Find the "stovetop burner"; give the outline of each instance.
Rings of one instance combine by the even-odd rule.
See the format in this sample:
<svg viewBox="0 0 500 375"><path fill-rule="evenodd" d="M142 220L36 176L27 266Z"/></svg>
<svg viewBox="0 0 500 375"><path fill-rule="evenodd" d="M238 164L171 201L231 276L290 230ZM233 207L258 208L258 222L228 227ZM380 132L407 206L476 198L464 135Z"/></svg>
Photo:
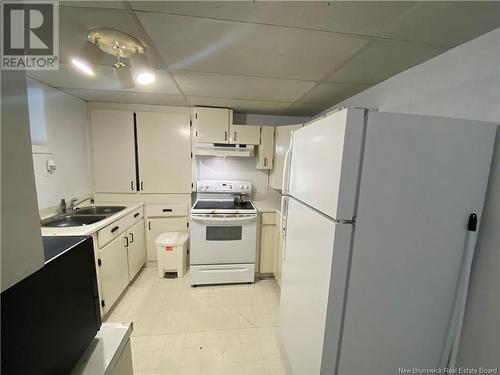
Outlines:
<svg viewBox="0 0 500 375"><path fill-rule="evenodd" d="M240 210L253 210L254 208L251 202L244 202L237 204L233 201L227 200L219 201L205 200L197 201L193 209L197 210L202 209L210 209L217 210L215 209Z"/></svg>

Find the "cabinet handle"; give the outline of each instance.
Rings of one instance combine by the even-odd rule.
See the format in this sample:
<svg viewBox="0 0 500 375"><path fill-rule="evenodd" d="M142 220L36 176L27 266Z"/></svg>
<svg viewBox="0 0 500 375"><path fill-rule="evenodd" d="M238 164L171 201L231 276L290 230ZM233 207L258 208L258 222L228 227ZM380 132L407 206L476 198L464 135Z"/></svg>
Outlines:
<svg viewBox="0 0 500 375"><path fill-rule="evenodd" d="M139 213L135 213L134 216L134 218L136 218L141 214Z"/></svg>
<svg viewBox="0 0 500 375"><path fill-rule="evenodd" d="M123 237L125 238L125 247L128 247L129 245L129 240L127 236Z"/></svg>
<svg viewBox="0 0 500 375"><path fill-rule="evenodd" d="M143 181L141 181L140 186L140 190L143 191L144 189L144 185Z"/></svg>
<svg viewBox="0 0 500 375"><path fill-rule="evenodd" d="M116 226L111 229L111 233L112 233L116 232L119 228L119 226Z"/></svg>
<svg viewBox="0 0 500 375"><path fill-rule="evenodd" d="M134 238L133 233L130 233L130 243L133 243L134 242Z"/></svg>
<svg viewBox="0 0 500 375"><path fill-rule="evenodd" d="M227 137L228 133L227 131L224 131L224 135L225 141L227 141Z"/></svg>
<svg viewBox="0 0 500 375"><path fill-rule="evenodd" d="M238 132L234 131L234 142L236 142L237 138L237 133Z"/></svg>
<svg viewBox="0 0 500 375"><path fill-rule="evenodd" d="M172 212L172 209L164 209L161 211L166 212Z"/></svg>
<svg viewBox="0 0 500 375"><path fill-rule="evenodd" d="M267 166L267 157L264 157L264 166Z"/></svg>
<svg viewBox="0 0 500 375"><path fill-rule="evenodd" d="M148 224L148 228L151 232L151 223L149 220Z"/></svg>
<svg viewBox="0 0 500 375"><path fill-rule="evenodd" d="M131 181L131 190L134 191L135 190L134 187L134 181Z"/></svg>

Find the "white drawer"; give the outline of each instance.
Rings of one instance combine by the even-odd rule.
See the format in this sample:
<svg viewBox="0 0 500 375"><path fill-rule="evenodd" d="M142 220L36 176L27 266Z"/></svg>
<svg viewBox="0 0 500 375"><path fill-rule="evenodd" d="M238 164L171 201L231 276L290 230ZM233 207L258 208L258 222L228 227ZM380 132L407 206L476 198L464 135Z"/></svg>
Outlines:
<svg viewBox="0 0 500 375"><path fill-rule="evenodd" d="M127 230L136 223L140 221L144 217L143 210L142 206L135 210L110 224L97 232L98 245L100 249L101 248Z"/></svg>
<svg viewBox="0 0 500 375"><path fill-rule="evenodd" d="M146 205L146 217L159 217L180 216L187 216L188 212L187 205L183 204L157 204L153 205Z"/></svg>
<svg viewBox="0 0 500 375"><path fill-rule="evenodd" d="M255 280L255 264L235 264L225 265L221 264L219 265L191 265L190 267L191 285L206 285L215 284L238 283L253 283Z"/></svg>

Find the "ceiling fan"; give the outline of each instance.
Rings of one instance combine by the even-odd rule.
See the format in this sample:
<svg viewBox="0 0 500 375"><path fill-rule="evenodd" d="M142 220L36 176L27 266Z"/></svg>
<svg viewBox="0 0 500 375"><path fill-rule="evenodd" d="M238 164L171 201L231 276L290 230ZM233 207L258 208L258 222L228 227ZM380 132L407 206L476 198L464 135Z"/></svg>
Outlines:
<svg viewBox="0 0 500 375"><path fill-rule="evenodd" d="M79 55L71 58L71 63L79 72L92 77L96 75L96 67L102 59L105 53L114 56L115 60L112 66L116 77L123 88L131 88L135 86L135 83L142 85L148 85L155 81L155 76L145 56L145 46L137 39L125 33L116 30L104 28L97 28L89 31L87 38L81 50Z"/></svg>

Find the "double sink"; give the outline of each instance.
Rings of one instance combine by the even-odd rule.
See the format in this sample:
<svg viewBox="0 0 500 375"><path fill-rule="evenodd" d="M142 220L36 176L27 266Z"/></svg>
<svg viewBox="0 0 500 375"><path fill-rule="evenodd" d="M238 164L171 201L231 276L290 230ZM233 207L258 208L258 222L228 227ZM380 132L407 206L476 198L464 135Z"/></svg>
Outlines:
<svg viewBox="0 0 500 375"><path fill-rule="evenodd" d="M87 207L75 208L69 213L48 218L41 221L42 227L52 227L59 228L81 226L95 223L100 221L125 209L125 206L85 206Z"/></svg>

